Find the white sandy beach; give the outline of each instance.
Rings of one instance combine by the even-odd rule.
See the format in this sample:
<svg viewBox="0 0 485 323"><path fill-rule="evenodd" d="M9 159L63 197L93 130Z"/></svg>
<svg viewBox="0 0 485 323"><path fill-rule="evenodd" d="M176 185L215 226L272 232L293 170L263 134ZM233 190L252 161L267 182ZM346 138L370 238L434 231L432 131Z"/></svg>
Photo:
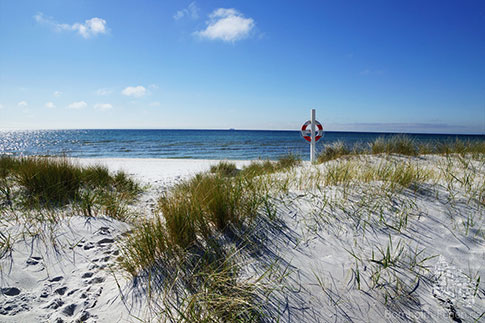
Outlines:
<svg viewBox="0 0 485 323"><path fill-rule="evenodd" d="M179 181L195 175L195 174L208 171L212 165L216 165L222 161L218 160L188 159L166 159L144 158L80 158L74 159L82 165L94 165L99 164L108 166L110 170L115 171L122 170L144 183L156 186L168 187ZM251 161L243 160L227 160L227 162L231 162L236 164L238 168L248 165Z"/></svg>
<svg viewBox="0 0 485 323"><path fill-rule="evenodd" d="M247 270L247 274L258 270L258 264L276 260L288 270L284 289L273 294L272 309L282 322L409 322L468 322L485 312L485 297L483 285L477 277L485 277L484 208L474 203L467 203L466 191L457 189L453 201L444 187L430 184L420 187L419 195L409 189L386 197L376 183L356 184L347 192L337 185L319 189L306 185L313 174L326 172L334 161L315 166L305 163L280 178L291 175L297 185L290 185L286 194L274 197L275 211L280 224L279 230L273 230L262 223L259 227L267 243L265 256L254 260ZM156 321L160 318L147 300L146 291L116 266L119 241L130 228L128 224L104 217L89 218L74 216L67 217L55 226L41 226L37 235L15 242L11 256L0 260L0 322L121 322ZM108 159L76 159L82 165L103 164L113 171L123 170L148 186L146 191L135 206L146 216L150 216L159 194L180 181L206 171L219 160ZM380 260L379 248L388 247L392 239L391 255L402 242L402 263L382 272L382 286L378 289L367 286L376 262L369 261L371 253ZM408 213L406 227L400 234L380 225L376 217L394 220L402 210ZM422 168L437 169L446 163L443 157L413 158ZM383 290L399 288L399 280L405 286L399 299L384 299ZM26 228L19 224L3 224L2 231L20 235ZM468 167L476 167L481 177L473 180L483 181L485 174L483 162L473 160ZM419 264L409 269L413 255L417 261L430 257L419 269ZM475 222L466 231L463 223L471 216ZM463 171L456 163L455 175L460 178ZM380 158L374 157L364 163L378 164ZM362 281L360 289L356 288L357 272ZM250 161L235 161L239 169ZM363 202L372 191L375 199ZM407 158L396 157L398 162L405 162Z"/></svg>

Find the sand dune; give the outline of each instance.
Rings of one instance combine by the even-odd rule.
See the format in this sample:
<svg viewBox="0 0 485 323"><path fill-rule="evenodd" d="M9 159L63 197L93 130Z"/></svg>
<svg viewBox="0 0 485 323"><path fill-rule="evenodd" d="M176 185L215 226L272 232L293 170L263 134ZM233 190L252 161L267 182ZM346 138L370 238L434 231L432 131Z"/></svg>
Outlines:
<svg viewBox="0 0 485 323"><path fill-rule="evenodd" d="M472 189L483 189L485 166L482 160L470 160L467 164L437 156L411 158L396 156L392 158L376 157L334 161L315 166L306 163L286 173L272 175L280 180L289 179L287 190L273 194L272 201L278 225L269 224L262 217L255 233L265 248L246 265L245 275L253 275L270 263L276 261L280 267L287 270L283 288L274 291L267 309L271 321L277 317L282 322L410 322L467 322L482 318L485 311L485 291L479 277L485 276L485 237L483 229L485 211L482 203L471 193ZM0 322L33 322L38 321L61 322L121 322L152 321L158 319L156 306L150 302L142 280L133 280L116 266L120 238L133 227L128 224L105 217L86 218L79 216L66 216L59 224L52 226L45 224L39 235L14 242L12 256L1 258ZM159 194L176 183L208 169L219 161L196 160L117 159L79 159L82 166L101 162L114 171L122 169L149 186L135 206L146 216L150 216ZM355 168L354 175L387 162L398 164L411 163L434 174L418 186L392 191L384 191L380 182L359 180L320 187L316 184L337 165ZM456 180L452 189L444 177L437 177L442 170L460 180L473 173L469 187ZM20 233L26 227L11 222L2 228L3 232ZM239 168L250 162L236 161Z"/></svg>

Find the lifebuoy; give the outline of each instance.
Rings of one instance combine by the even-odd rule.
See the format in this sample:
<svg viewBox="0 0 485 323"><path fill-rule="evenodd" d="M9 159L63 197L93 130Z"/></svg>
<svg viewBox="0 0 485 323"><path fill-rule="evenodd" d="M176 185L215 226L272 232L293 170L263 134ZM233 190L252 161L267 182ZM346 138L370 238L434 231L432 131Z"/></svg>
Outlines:
<svg viewBox="0 0 485 323"><path fill-rule="evenodd" d="M304 139L308 141L309 142L311 142L311 128L307 129L308 126L311 125L311 121L309 120L303 124L301 129L301 133ZM315 136L315 142L322 138L323 134L323 127L320 122L316 121L315 122L316 129Z"/></svg>

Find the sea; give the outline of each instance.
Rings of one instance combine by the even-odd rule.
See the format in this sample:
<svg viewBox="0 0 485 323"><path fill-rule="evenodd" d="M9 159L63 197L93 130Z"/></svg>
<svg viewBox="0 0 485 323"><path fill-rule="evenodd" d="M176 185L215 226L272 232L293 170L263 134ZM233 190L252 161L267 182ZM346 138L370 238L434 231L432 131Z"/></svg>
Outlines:
<svg viewBox="0 0 485 323"><path fill-rule="evenodd" d="M274 160L289 154L294 154L305 160L309 159L309 144L301 135L300 131L240 130L147 130L32 130L0 131L0 155L47 155L89 158L173 158L210 159L221 160L226 159L243 160L266 159ZM327 131L317 143L317 151L324 150L325 146L340 141L351 147L357 143L365 145L380 137L391 137L396 133L348 132L337 132ZM418 142L436 143L441 141L470 140L485 140L485 135L423 134L405 134Z"/></svg>

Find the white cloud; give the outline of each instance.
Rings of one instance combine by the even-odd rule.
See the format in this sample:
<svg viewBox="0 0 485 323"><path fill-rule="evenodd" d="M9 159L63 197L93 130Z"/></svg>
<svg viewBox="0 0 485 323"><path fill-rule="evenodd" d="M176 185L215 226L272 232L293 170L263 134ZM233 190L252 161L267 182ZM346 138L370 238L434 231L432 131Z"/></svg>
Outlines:
<svg viewBox="0 0 485 323"><path fill-rule="evenodd" d="M21 101L17 103L18 107L27 107L28 105L29 104L25 101Z"/></svg>
<svg viewBox="0 0 485 323"><path fill-rule="evenodd" d="M105 88L101 88L96 91L96 94L100 96L104 96L108 95L112 93L112 90Z"/></svg>
<svg viewBox="0 0 485 323"><path fill-rule="evenodd" d="M67 108L72 109L82 109L86 107L87 107L87 103L84 101L77 101L79 102L74 102L68 105Z"/></svg>
<svg viewBox="0 0 485 323"><path fill-rule="evenodd" d="M200 37L212 40L219 39L226 42L234 42L248 37L255 26L254 20L251 18L245 18L243 14L234 9L219 8L215 10L210 14L207 28L203 30L195 32L194 34Z"/></svg>
<svg viewBox="0 0 485 323"><path fill-rule="evenodd" d="M106 103L98 103L94 105L94 108L101 110L108 110L113 108L112 104Z"/></svg>
<svg viewBox="0 0 485 323"><path fill-rule="evenodd" d="M189 7L177 11L173 17L176 20L178 20L185 17L189 17L193 19L198 19L199 17L199 13L200 9L197 6L195 2L191 2L188 6Z"/></svg>
<svg viewBox="0 0 485 323"><path fill-rule="evenodd" d="M149 106L154 107L160 106L160 102L156 101L152 102L149 104Z"/></svg>
<svg viewBox="0 0 485 323"><path fill-rule="evenodd" d="M53 94L54 97L60 97L62 94L62 92L60 91L54 91Z"/></svg>
<svg viewBox="0 0 485 323"><path fill-rule="evenodd" d="M106 33L106 20L99 18L95 17L90 19L86 20L84 24L78 23L76 23L72 25L72 29L77 30L84 38L88 38L93 35L102 34Z"/></svg>
<svg viewBox="0 0 485 323"><path fill-rule="evenodd" d="M60 23L56 22L53 18L44 16L44 13L39 13L34 16L34 18L37 22L42 24L46 24L52 27L57 31L75 31L79 33L82 37L87 38L94 36L98 34L105 34L107 31L106 24L106 20L96 17L87 20L83 23L75 23L71 25L70 24Z"/></svg>
<svg viewBox="0 0 485 323"><path fill-rule="evenodd" d="M52 102L47 102L46 104L45 102L45 107L48 108L50 108L51 109L56 107L54 103Z"/></svg>
<svg viewBox="0 0 485 323"><path fill-rule="evenodd" d="M139 97L141 97L145 95L146 93L146 88L142 86L133 86L135 87L130 86L123 89L121 93L126 96Z"/></svg>

